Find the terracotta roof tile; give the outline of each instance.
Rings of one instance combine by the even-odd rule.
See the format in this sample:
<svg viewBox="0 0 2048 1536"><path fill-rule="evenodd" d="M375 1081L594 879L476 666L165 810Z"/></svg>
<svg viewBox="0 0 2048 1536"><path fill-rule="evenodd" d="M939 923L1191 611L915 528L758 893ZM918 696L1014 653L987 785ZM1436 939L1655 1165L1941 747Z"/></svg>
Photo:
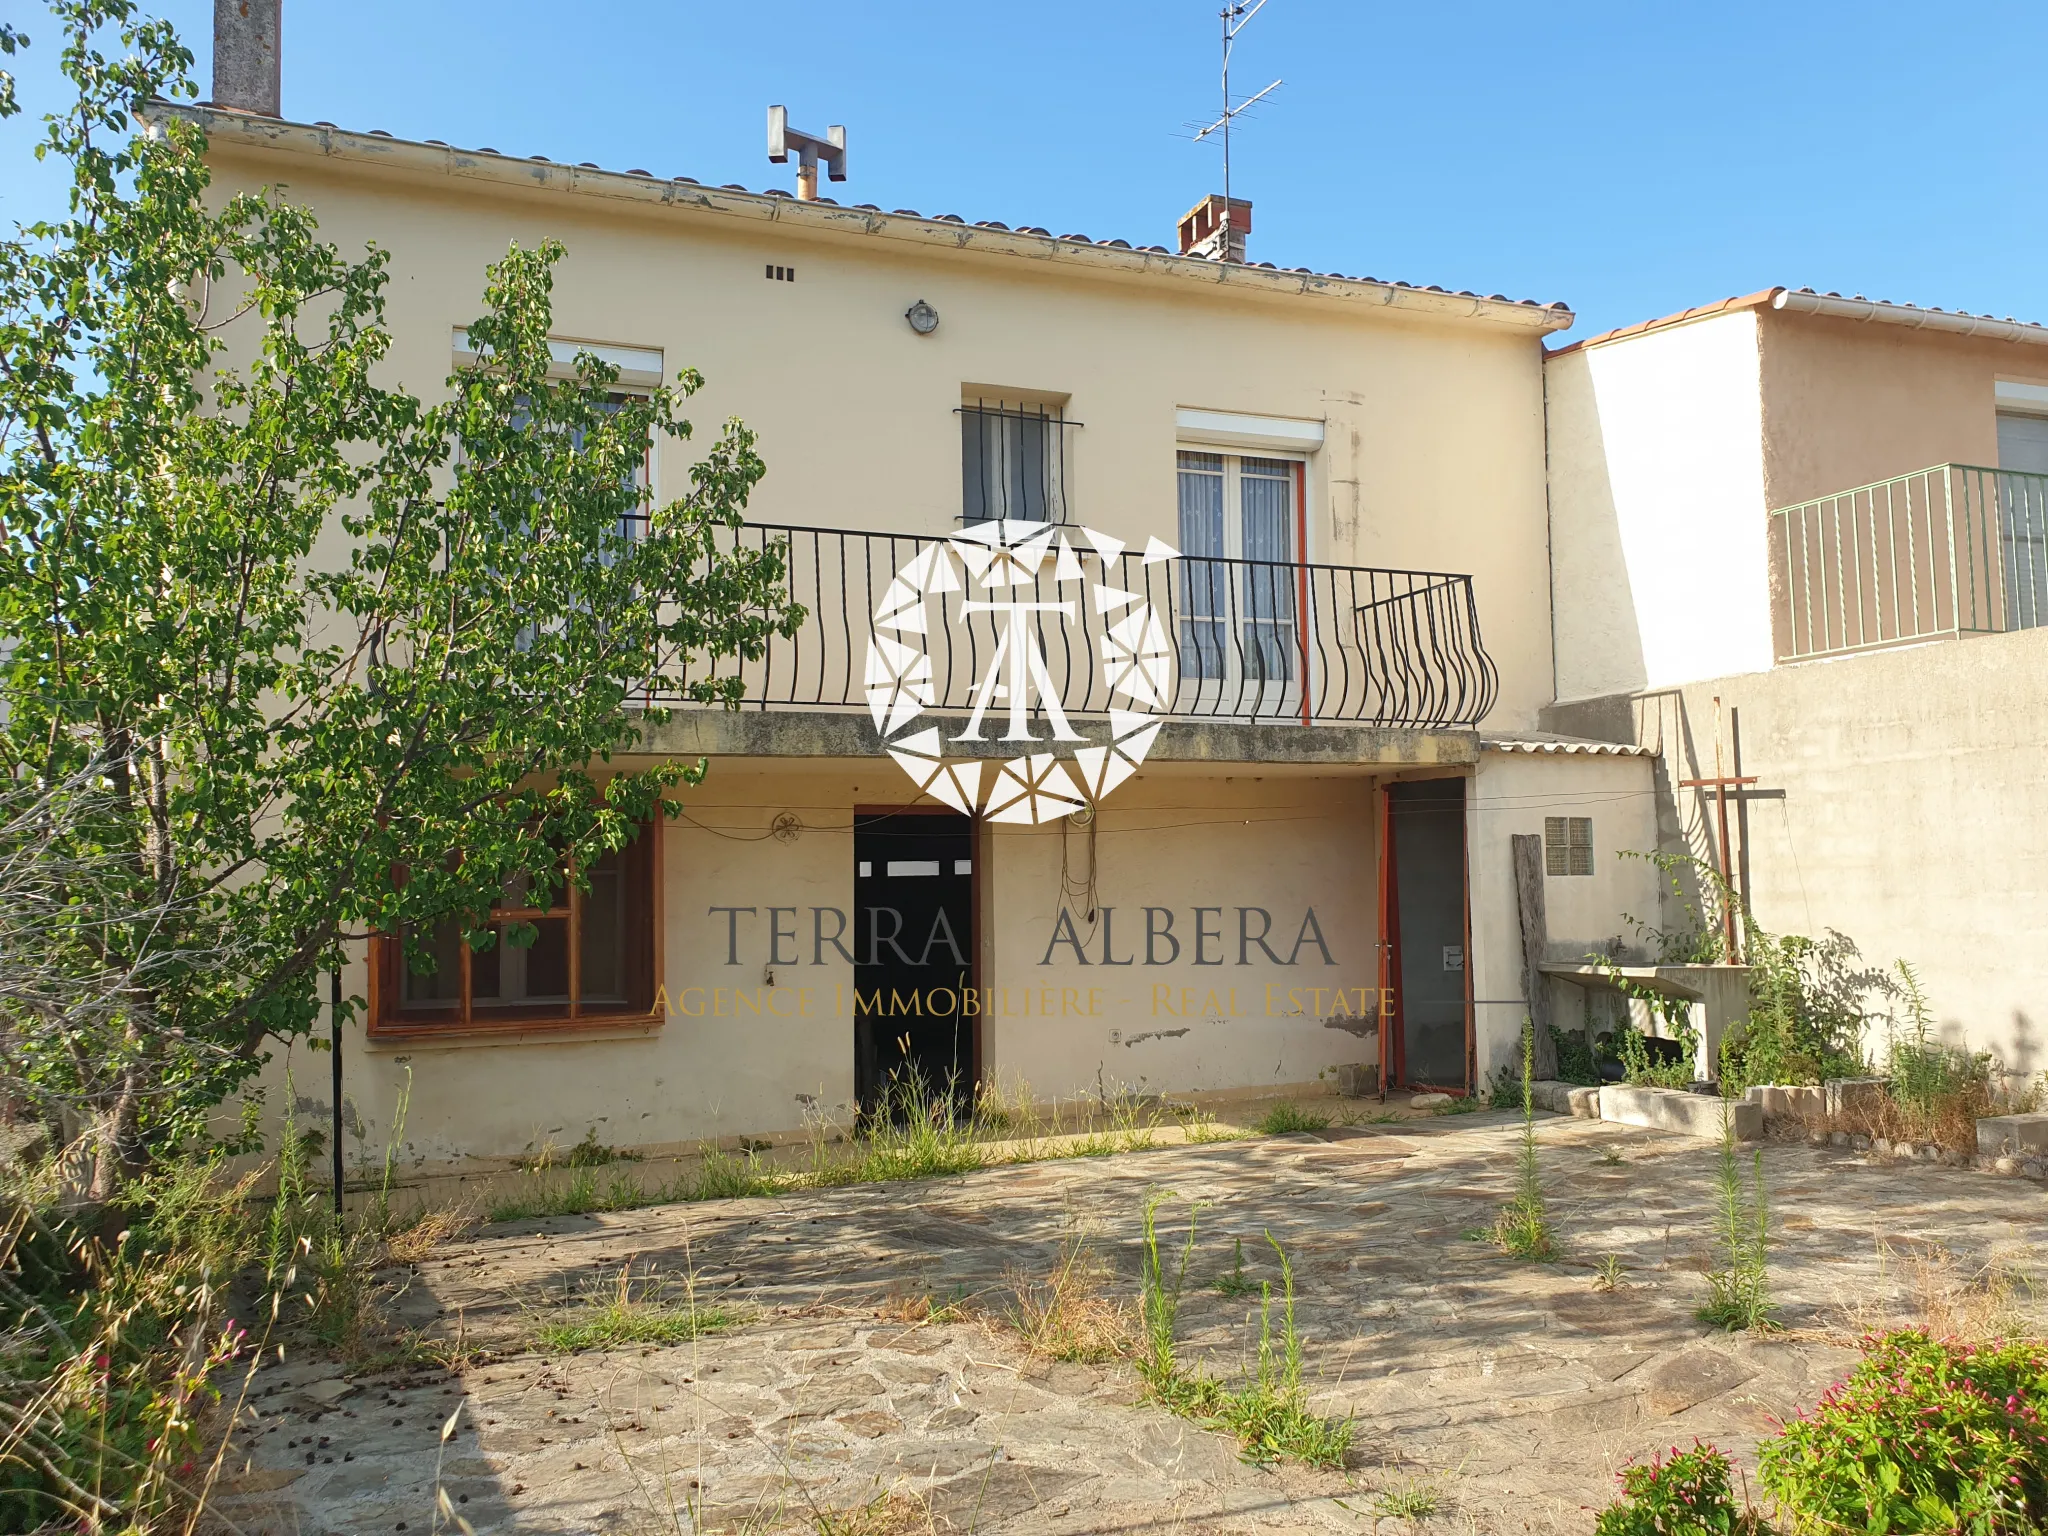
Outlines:
<svg viewBox="0 0 2048 1536"><path fill-rule="evenodd" d="M1443 294L1496 303L1511 303L1524 308L1554 310L1569 313L1569 307L1559 300L1546 304L1531 299L1509 300L1498 294L1483 297L1472 290L1450 290L1436 283L1423 287L1409 283L1370 277L1350 278L1339 272L1319 274L1338 281L1358 281L1412 291ZM1099 241L1079 232L1056 237L1075 243L1172 256L1170 248L1159 244L1134 245L1121 237ZM1600 341L1707 313L1704 309L1608 333L1590 340ZM893 209L893 216L964 225L970 222L958 214L923 215L912 209ZM793 198L789 191L772 187L757 193L739 183L726 183L719 190L785 199ZM1052 239L1050 232L1041 226L1016 226L1014 232ZM976 221L976 227L1011 232L1011 227L998 220ZM681 185L702 185L694 177L678 176L669 179ZM471 153L499 156L502 151L484 145ZM1306 266L1283 269L1301 275L1319 275ZM636 168L622 174L654 179L649 171ZM1265 270L1282 270L1269 261L1250 264ZM579 169L604 170L593 162L579 162ZM880 212L875 204L858 204L859 210ZM312 126L335 129L338 125L322 120ZM1725 301L1724 305L1710 308L1732 307L1748 301ZM526 158L549 164L545 156L535 155ZM817 202L838 206L833 199L820 197ZM439 140L424 140L438 147L451 147ZM372 130L381 136L390 137L381 130Z"/></svg>

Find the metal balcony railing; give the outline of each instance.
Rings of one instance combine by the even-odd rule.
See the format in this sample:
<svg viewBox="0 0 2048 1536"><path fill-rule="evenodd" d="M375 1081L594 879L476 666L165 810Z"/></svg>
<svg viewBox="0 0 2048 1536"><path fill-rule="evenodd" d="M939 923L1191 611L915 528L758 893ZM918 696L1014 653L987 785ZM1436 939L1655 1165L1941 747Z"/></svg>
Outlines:
<svg viewBox="0 0 2048 1536"><path fill-rule="evenodd" d="M1498 691L1497 671L1482 644L1469 575L1244 560L1183 558L1146 564L1135 549L1106 562L1091 550L1081 556L1089 576L1150 602L1176 652L1176 688L1157 714L1174 718L1426 727L1474 726L1489 712ZM706 676L741 676L747 709L866 709L866 662L874 612L895 576L933 537L751 523L722 537L754 548L786 540L790 595L807 617L792 639L775 639L759 661L700 663L653 703L679 699L686 684ZM1112 694L1101 639L1128 611L1095 612L1084 587L1059 586L1049 558L1034 581L981 596L1045 603L1077 599L1071 621L1041 611L1032 626L1063 710L1071 716L1101 716L1132 701ZM935 709L965 711L996 654L996 615L961 616L958 594L933 595L924 649L931 659Z"/></svg>
<svg viewBox="0 0 2048 1536"><path fill-rule="evenodd" d="M2048 621L2048 475L1946 463L1771 513L1772 556L1780 586L1776 609L1780 661L1852 652L1939 637L2030 628Z"/></svg>

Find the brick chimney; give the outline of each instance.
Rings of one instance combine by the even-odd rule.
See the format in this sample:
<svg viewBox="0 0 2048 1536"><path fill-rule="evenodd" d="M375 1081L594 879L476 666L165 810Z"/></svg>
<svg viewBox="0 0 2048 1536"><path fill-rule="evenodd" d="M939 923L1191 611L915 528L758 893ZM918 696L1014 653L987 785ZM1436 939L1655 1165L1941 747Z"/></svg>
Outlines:
<svg viewBox="0 0 2048 1536"><path fill-rule="evenodd" d="M275 118L281 116L280 36L282 0L215 0L212 105L218 108Z"/></svg>
<svg viewBox="0 0 2048 1536"><path fill-rule="evenodd" d="M1178 248L1181 255L1241 263L1245 261L1246 239L1252 224L1250 200L1231 198L1228 203L1229 214L1225 230L1225 197L1213 193L1186 213L1178 223Z"/></svg>

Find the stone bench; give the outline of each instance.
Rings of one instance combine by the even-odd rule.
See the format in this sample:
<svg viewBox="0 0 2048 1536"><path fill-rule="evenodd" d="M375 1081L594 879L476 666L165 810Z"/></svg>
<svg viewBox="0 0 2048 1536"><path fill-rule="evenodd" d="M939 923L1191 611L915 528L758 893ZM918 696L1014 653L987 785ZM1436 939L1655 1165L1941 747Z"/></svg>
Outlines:
<svg viewBox="0 0 2048 1536"><path fill-rule="evenodd" d="M1599 1090L1601 1119L1617 1123L1676 1132L1692 1136L1717 1140L1723 1135L1724 1115L1732 1121L1735 1138L1743 1142L1762 1139L1764 1120L1762 1105L1747 1101L1728 1101L1717 1096L1676 1089L1607 1084Z"/></svg>
<svg viewBox="0 0 2048 1536"><path fill-rule="evenodd" d="M1762 1139L1764 1121L1764 1106L1751 1100L1730 1102L1713 1095L1666 1088L1608 1085L1596 1088L1551 1081L1531 1083L1532 1105L1553 1113L1668 1131L1710 1139L1721 1138L1724 1108L1733 1118L1736 1139L1746 1141Z"/></svg>

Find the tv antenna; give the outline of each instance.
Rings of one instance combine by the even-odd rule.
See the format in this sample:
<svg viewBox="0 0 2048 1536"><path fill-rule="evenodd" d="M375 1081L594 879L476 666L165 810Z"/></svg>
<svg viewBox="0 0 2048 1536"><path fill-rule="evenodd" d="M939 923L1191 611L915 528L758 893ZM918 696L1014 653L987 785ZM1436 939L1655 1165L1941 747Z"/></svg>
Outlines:
<svg viewBox="0 0 2048 1536"><path fill-rule="evenodd" d="M1233 106L1230 89L1231 58L1237 36L1263 7L1267 0L1246 4L1239 0L1230 0L1221 11L1221 69L1222 111L1220 116L1192 136L1197 143L1219 132L1221 136L1224 176L1223 206L1220 217L1218 248L1227 258L1233 246L1233 205L1231 199L1231 132L1233 121L1285 82L1277 79L1257 93Z"/></svg>

